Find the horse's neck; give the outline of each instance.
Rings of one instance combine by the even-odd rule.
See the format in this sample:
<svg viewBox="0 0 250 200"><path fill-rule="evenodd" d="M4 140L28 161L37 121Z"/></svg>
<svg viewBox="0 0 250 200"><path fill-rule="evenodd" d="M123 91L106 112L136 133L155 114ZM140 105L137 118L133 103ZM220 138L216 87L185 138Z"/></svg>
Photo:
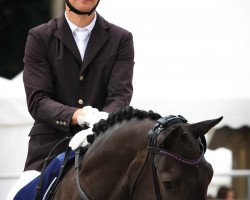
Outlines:
<svg viewBox="0 0 250 200"><path fill-rule="evenodd" d="M118 194L122 194L121 191L124 190L127 195L129 186L130 176L133 176L133 170L138 170L134 168L142 164L144 158L143 154L147 155L146 154L147 150L147 133L153 124L150 122L146 123L141 121L136 120L132 120L128 122L122 122L119 126L115 126L109 129L105 133L100 135L96 140L85 156L82 163L83 168L81 174L84 178L84 182L87 184L91 183L91 179L97 179L99 184L99 195L105 195L109 193L116 194L113 188L116 188ZM120 199L122 198L115 196L112 198Z"/></svg>
<svg viewBox="0 0 250 200"><path fill-rule="evenodd" d="M103 167L102 164L109 160L109 162L115 162L123 163L123 162L127 163L132 160L136 157L137 153L146 150L147 144L147 133L151 127L151 123L147 123L145 126L145 122L134 119L129 121L130 122L124 121L108 129L105 133L101 133L96 139L96 140L86 154L84 160L84 165L88 165L91 163L98 163L98 167Z"/></svg>

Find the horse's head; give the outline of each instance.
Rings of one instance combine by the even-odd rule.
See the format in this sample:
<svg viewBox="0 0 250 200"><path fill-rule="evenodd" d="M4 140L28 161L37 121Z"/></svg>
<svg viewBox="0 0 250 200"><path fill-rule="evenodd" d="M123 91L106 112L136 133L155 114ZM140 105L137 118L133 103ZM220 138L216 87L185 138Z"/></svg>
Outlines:
<svg viewBox="0 0 250 200"><path fill-rule="evenodd" d="M200 123L190 124L186 123L185 119L181 118L174 123L166 126L161 122L156 124L154 128L151 132L151 137L155 137L149 146L151 155L150 154L151 163L153 163L152 168L152 173L155 178L154 183L156 199L177 200L205 200L208 186L213 176L213 170L211 165L205 160L204 155L206 144L204 136L210 129L222 120L222 116L221 118L199 122Z"/></svg>

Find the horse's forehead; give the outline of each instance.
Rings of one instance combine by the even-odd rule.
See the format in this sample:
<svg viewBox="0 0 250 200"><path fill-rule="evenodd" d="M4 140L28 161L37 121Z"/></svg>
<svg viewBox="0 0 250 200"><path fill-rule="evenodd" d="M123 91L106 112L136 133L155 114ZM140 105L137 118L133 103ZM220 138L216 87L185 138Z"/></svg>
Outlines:
<svg viewBox="0 0 250 200"><path fill-rule="evenodd" d="M166 127L163 131L164 135L174 134L177 131L181 132L179 133L184 133L182 134L187 136L191 134L189 127L189 124L185 123L177 123L172 125L168 127Z"/></svg>

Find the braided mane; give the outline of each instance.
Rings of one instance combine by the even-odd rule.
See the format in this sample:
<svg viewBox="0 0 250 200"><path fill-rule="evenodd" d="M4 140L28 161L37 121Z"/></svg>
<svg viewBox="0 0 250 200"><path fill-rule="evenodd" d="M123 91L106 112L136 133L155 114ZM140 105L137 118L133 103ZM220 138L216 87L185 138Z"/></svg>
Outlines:
<svg viewBox="0 0 250 200"><path fill-rule="evenodd" d="M153 120L157 120L162 117L161 116L161 115L152 111L153 110L148 111L148 112L143 110L135 109L131 106L129 106L127 107L122 109L116 112L110 113L107 119L105 120L101 119L98 123L94 124L93 128L92 130L94 134L92 135L88 135L87 138L88 142L92 144L94 142L95 138L99 136L101 132L102 133L105 132L107 129L115 124L124 120L129 120L133 118L142 119L140 120L148 118Z"/></svg>

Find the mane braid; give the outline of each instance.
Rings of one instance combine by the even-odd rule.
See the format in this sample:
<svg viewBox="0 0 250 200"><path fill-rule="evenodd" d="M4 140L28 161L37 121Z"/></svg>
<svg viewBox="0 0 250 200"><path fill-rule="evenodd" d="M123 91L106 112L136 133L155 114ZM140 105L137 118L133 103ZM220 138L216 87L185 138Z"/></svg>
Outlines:
<svg viewBox="0 0 250 200"><path fill-rule="evenodd" d="M94 124L93 128L92 130L94 134L90 135L87 136L87 141L92 144L94 142L95 138L99 136L101 132L102 133L105 132L107 129L115 124L124 120L129 120L133 118L136 118L140 120L148 118L152 120L157 120L162 117L161 116L161 115L152 111L153 110L148 111L148 112L143 110L135 109L131 106L126 107L116 112L110 113L107 119L105 120L101 119L98 123Z"/></svg>

